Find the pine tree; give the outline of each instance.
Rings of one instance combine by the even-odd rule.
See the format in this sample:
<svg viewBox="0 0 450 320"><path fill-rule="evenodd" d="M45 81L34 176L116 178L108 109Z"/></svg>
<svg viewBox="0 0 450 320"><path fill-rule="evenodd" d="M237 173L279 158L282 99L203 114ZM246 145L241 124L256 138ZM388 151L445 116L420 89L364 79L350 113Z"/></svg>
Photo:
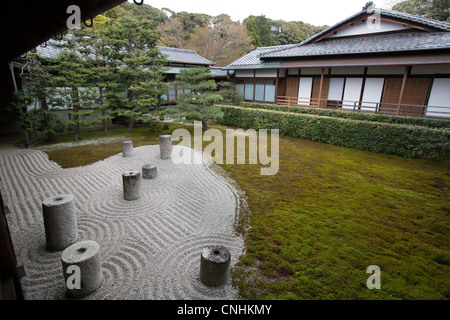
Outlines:
<svg viewBox="0 0 450 320"><path fill-rule="evenodd" d="M208 130L207 121L210 119L217 119L223 115L219 107L213 105L215 103L223 100L222 96L217 91L217 86L213 75L208 67L199 67L197 68L182 69L176 77L176 83L178 90L184 90L183 94L178 95L178 99L177 106L166 109L166 114L174 115L178 115L178 117L184 117L188 120L202 120L203 128Z"/></svg>
<svg viewBox="0 0 450 320"><path fill-rule="evenodd" d="M218 83L221 89L220 88L220 93L224 100L229 102L235 105L239 105L242 100L243 102L243 95L238 92L234 83L229 81L223 81Z"/></svg>
<svg viewBox="0 0 450 320"><path fill-rule="evenodd" d="M115 50L116 58L120 63L118 74L126 92L126 97L122 97L119 107L115 110L117 115L126 117L128 120L128 131L132 132L133 125L137 121L141 121L145 122L151 120L146 115L150 113L162 104L161 96L167 91L168 87L166 83L162 82L164 78L163 71L164 71L163 64L167 63L164 57L156 46L158 35L152 22L143 17L131 18L133 17L124 17L118 20L118 24L111 27L108 37L111 39L111 44Z"/></svg>
<svg viewBox="0 0 450 320"><path fill-rule="evenodd" d="M52 85L55 93L50 99L53 107L61 109L67 108L67 112L69 116L68 124L74 127L74 140L78 141L80 137L81 127L92 124L92 120L87 120L86 117L93 114L99 94L94 77L94 73L91 67L89 60L79 52L80 48L80 34L70 30L68 35L60 44L56 45L60 50L59 55L51 61L55 74L52 80Z"/></svg>
<svg viewBox="0 0 450 320"><path fill-rule="evenodd" d="M15 93L13 101L8 109L14 109L19 111L19 121L23 129L33 135L37 135L44 134L48 138L55 134L52 124L55 120L53 111L48 107L49 95L51 95L50 81L52 77L49 66L39 54L35 53L27 53L28 60L20 75L23 84L23 88Z"/></svg>
<svg viewBox="0 0 450 320"><path fill-rule="evenodd" d="M110 28L117 22L105 16L99 15L94 19L93 27L88 28L84 28L79 31L81 35L78 51L82 53L90 65L93 78L98 89L98 99L96 108L102 112L98 119L102 123L104 135L107 135L107 126L108 120L113 118L113 109L119 93L117 91L119 78L117 71L119 64L117 60L113 58L114 54L111 39L107 36Z"/></svg>

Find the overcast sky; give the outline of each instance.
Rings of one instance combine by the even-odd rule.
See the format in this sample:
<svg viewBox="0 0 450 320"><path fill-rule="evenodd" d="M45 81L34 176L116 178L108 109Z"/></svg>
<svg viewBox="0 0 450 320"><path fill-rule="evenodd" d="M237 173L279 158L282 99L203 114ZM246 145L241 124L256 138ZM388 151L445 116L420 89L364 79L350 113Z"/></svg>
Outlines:
<svg viewBox="0 0 450 320"><path fill-rule="evenodd" d="M264 15L268 18L275 20L296 21L301 21L315 25L332 25L360 11L368 0L260 0L145 0L143 2L159 9L165 7L177 12L185 11L193 13L205 13L214 16L224 13L229 15L233 21L241 21L251 15ZM392 0L379 0L374 2L377 7L386 8Z"/></svg>

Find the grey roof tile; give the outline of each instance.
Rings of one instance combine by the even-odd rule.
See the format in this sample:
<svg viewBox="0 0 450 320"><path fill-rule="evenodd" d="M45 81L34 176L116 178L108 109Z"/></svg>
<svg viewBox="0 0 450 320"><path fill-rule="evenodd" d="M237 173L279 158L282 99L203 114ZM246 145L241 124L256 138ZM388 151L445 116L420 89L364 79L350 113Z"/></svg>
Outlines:
<svg viewBox="0 0 450 320"><path fill-rule="evenodd" d="M374 8L372 9L364 10L357 13L347 18L324 30L314 35L302 42L298 44L298 46L309 43L315 39L329 32L330 30L335 28L346 22L355 18L364 13L374 14L377 13L383 16L397 18L408 21L413 21L421 24L427 26L431 26L437 29L444 31L450 31L450 23L445 22L422 17L421 16L390 10L378 8Z"/></svg>
<svg viewBox="0 0 450 320"><path fill-rule="evenodd" d="M163 54L167 55L167 59L172 62L181 63L191 64L208 65L213 65L213 62L197 54L195 50L191 50L172 48L158 46L158 48ZM41 45L36 48L37 52L42 56L47 59L58 57L60 49L53 45L59 42L52 40L48 40L46 48Z"/></svg>
<svg viewBox="0 0 450 320"><path fill-rule="evenodd" d="M383 15L402 19L417 22L426 25L434 27L443 31L450 31L450 23L436 20L423 17L416 15L390 10L382 9L375 9L379 11L381 15Z"/></svg>
<svg viewBox="0 0 450 320"><path fill-rule="evenodd" d="M445 32L431 33L413 32L412 33L390 34L341 39L335 38L311 44L306 44L281 51L269 52L260 56L261 59L272 58L281 58L324 55L349 54L391 52L417 50L424 50L450 48L450 32Z"/></svg>
<svg viewBox="0 0 450 320"><path fill-rule="evenodd" d="M215 63L197 54L195 50L180 49L176 48L163 47L159 46L158 48L163 54L167 55L167 59L172 62L194 64L211 65Z"/></svg>
<svg viewBox="0 0 450 320"><path fill-rule="evenodd" d="M231 69L246 68L260 68L270 63L278 63L284 58L300 56L309 56L326 55L389 52L419 50L450 48L450 23L434 20L415 15L389 10L370 7L361 11L330 27L298 44L258 48L230 64L226 68ZM398 34L383 34L354 38L340 39L338 38L326 39L316 43L311 43L316 39L328 33L333 29L365 13L373 14L378 13L387 17L398 18L407 21L413 21L420 24L433 27L440 31L431 33L419 32L414 32Z"/></svg>
<svg viewBox="0 0 450 320"><path fill-rule="evenodd" d="M246 66L259 65L260 65L262 61L260 60L260 56L271 53L272 52L276 52L282 50L284 50L289 49L297 45L280 45L282 46L260 47L258 48L239 59L235 61L226 67Z"/></svg>

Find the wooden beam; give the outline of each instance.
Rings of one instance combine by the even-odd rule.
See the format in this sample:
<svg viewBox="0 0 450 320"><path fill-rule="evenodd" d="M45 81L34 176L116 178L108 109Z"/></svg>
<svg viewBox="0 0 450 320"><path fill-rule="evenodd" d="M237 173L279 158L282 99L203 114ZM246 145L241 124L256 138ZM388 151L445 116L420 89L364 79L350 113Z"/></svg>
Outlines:
<svg viewBox="0 0 450 320"><path fill-rule="evenodd" d="M324 72L325 68L322 68L321 72L321 76L319 90L318 100L317 107L320 108L321 100L322 96L323 84L324 76Z"/></svg>
<svg viewBox="0 0 450 320"><path fill-rule="evenodd" d="M312 41L307 43L310 44L317 43L330 35L341 30L354 24L368 19L372 15L364 12L359 15L351 20L347 21L336 27L321 35L316 38L312 39ZM427 26L423 24L416 22L412 21L408 21L404 19L392 17L388 17L381 14L380 19L385 21L392 22L404 25L425 31L431 32L436 31L441 31L437 28L432 26Z"/></svg>
<svg viewBox="0 0 450 320"><path fill-rule="evenodd" d="M382 15L381 20L385 21L392 22L408 26L409 27L415 28L418 29L425 31L431 32L439 30L440 29L431 26L427 26L423 24L418 23L411 21L404 20L399 18L389 17L383 16Z"/></svg>
<svg viewBox="0 0 450 320"><path fill-rule="evenodd" d="M331 34L347 27L351 25L361 21L368 18L366 13L362 13L364 14L358 16L353 19L346 22L332 29L318 37L313 39L312 42L308 42L308 44L312 44L320 41L325 38Z"/></svg>
<svg viewBox="0 0 450 320"><path fill-rule="evenodd" d="M410 67L406 65L404 75L400 92L399 97L397 108L396 115L399 116L401 107L401 105L403 98L405 88L408 75Z"/></svg>

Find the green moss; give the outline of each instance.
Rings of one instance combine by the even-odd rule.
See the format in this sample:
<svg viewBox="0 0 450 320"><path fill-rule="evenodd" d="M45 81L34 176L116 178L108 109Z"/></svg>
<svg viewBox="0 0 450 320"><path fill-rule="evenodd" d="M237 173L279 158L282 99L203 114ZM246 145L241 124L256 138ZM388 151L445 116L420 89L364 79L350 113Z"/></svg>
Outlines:
<svg viewBox="0 0 450 320"><path fill-rule="evenodd" d="M51 160L56 162L64 168L68 168L87 165L91 164L122 152L122 148L121 141L115 141L115 142L90 145L75 146L70 148L70 153L67 152L67 149L58 149L46 152ZM194 130L189 126L183 126L179 124L171 124L167 127L167 123L160 124L148 126L142 126L134 128L132 133L127 132L128 129L124 127L115 128L108 131L107 138L123 137L124 139L133 141L133 146L137 147L146 145L159 144L159 136L165 134L171 134L176 128L185 128L189 130ZM91 132L83 133L84 140L93 140L105 137L102 131ZM56 137L51 144L72 142L74 138L70 135ZM37 146L37 147L50 145L50 142L46 142Z"/></svg>
<svg viewBox="0 0 450 320"><path fill-rule="evenodd" d="M450 299L449 233L450 187L449 159L433 160L409 159L351 149L287 137L280 137L280 170L276 176L260 176L260 165L222 165L224 169L246 194L248 213L242 217L250 227L246 235L246 251L232 271L234 284L244 298L253 299ZM51 159L61 164L71 158L73 166L85 164L120 152L120 143L102 146L73 148L70 152L49 153ZM381 267L382 290L370 290L366 288L367 268L370 264ZM155 144L161 132L143 129L131 136L135 145Z"/></svg>
<svg viewBox="0 0 450 320"><path fill-rule="evenodd" d="M244 273L234 275L243 281L251 281L255 289L241 292L246 299L268 299L276 297L304 299L418 299L423 293L423 298L448 299L448 289L444 286L429 285L424 288L423 283L445 283L450 268L445 265L448 249L448 215L449 193L448 160L433 161L407 159L331 146L282 136L280 143L280 172L274 177L260 177L258 166L224 166L247 194L250 211L250 231L247 238L248 251L245 257L245 268L256 267L258 271L251 277ZM268 275L267 264L261 263L261 254L272 262L282 259L285 263L277 263L272 267L283 278L282 282L292 286L287 295L278 284L263 277ZM368 290L364 284L369 276L365 271L371 264L380 265L382 272L382 290ZM443 248L440 252L430 253L431 248ZM444 267L437 261L444 262Z"/></svg>

